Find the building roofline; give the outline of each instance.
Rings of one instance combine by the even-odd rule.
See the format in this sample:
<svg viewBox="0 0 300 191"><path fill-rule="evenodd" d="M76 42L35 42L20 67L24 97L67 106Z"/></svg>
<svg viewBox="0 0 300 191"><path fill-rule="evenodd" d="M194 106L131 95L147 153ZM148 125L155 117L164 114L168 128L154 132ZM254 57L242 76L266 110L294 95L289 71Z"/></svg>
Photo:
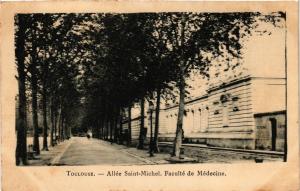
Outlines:
<svg viewBox="0 0 300 191"><path fill-rule="evenodd" d="M228 87L232 85L233 85L244 82L249 81L251 78L252 77L248 75L242 78L236 79L234 79L228 82L224 82L221 84L213 86L209 88L208 89L207 91L208 93L219 90L220 89Z"/></svg>
<svg viewBox="0 0 300 191"><path fill-rule="evenodd" d="M137 116L137 117L131 119L130 121L135 121L141 119L141 116ZM124 120L122 120L122 123L127 123L129 121L128 118ZM146 116L144 116L144 119L146 119Z"/></svg>
<svg viewBox="0 0 300 191"><path fill-rule="evenodd" d="M208 94L207 94L200 96L190 100L186 101L185 100L185 104L187 104L203 99L208 98ZM166 110L174 108L178 106L180 104L176 104L168 107L166 107L162 110Z"/></svg>
<svg viewBox="0 0 300 191"><path fill-rule="evenodd" d="M187 104L195 102L202 99L208 98L209 94L214 91L220 90L220 89L224 88L237 84L248 81L252 79L285 79L287 78L282 78L264 77L257 77L248 75L246 76L238 79L234 79L228 82L225 82L221 84L213 86L209 88L208 87L207 94L197 97L191 100L185 101L185 104ZM162 109L160 110L166 110L178 107L179 104L174 104L176 105L169 106Z"/></svg>

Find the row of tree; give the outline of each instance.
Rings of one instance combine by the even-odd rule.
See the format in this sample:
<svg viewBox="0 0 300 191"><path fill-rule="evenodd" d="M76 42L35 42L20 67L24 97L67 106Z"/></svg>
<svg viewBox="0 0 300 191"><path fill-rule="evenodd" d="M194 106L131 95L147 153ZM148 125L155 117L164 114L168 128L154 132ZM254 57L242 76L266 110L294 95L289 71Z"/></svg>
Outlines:
<svg viewBox="0 0 300 191"><path fill-rule="evenodd" d="M20 14L15 17L16 30L15 37L15 47L16 61L18 73L17 77L19 90L18 99L18 116L16 124L17 136L16 165L27 164L27 129L32 124L27 124L26 117L32 117L33 135L33 149L37 155L40 153L39 137L39 122L42 121L43 139L42 150L48 150L48 129L50 129L50 145L54 146L58 141L62 141L70 136L70 126L74 121L80 101L77 78L79 73L78 65L79 51L74 43L74 28L84 18L71 15L57 14L53 15L47 14ZM26 116L30 109L31 116ZM41 116L42 120L38 118Z"/></svg>
<svg viewBox="0 0 300 191"><path fill-rule="evenodd" d="M283 13L275 13L267 16L258 13L160 13L158 14L116 14L96 15L98 29L90 32L92 50L97 53L90 63L84 66L83 78L86 89L85 95L88 103L86 119L94 129L94 132L102 138L117 142L122 142L122 123L122 114L126 107L127 118L131 119L131 105L136 102L140 102L140 132L138 148L143 148L144 142L144 108L145 100L152 101L156 98L154 140L155 144L154 151L158 151L159 116L161 98L175 98L173 93L175 89L179 91L179 108L173 155L179 156L183 132L183 122L185 98L188 93L186 89L187 85L186 81L190 76L191 72L196 70L199 74L209 78L208 70L211 62L215 59L223 60L229 69L241 63L231 62L235 59L242 57L241 51L243 43L241 39L249 37L260 22L271 22L275 25L285 17ZM124 137L130 145L131 131L130 119L128 120L128 134Z"/></svg>
<svg viewBox="0 0 300 191"><path fill-rule="evenodd" d="M19 93L19 118L17 124L17 140L16 161L26 163L26 102L31 103L34 132L34 151L39 151L37 127L38 123L38 102L40 102L43 116L43 149L47 150L48 118L51 122L50 144L53 145L55 135L58 131L58 139L64 139L65 131L74 126L79 108L83 108L84 114L81 123L82 128L91 127L96 137L120 143L125 139L130 145L131 132L130 128L131 108L134 103L139 102L141 107L140 132L138 148L144 148L145 100L155 100L155 151L159 151L157 146L159 127L159 115L161 99L175 99L174 90L179 91L179 109L173 155L179 156L183 132L183 121L185 98L188 94L186 81L189 77L192 71L209 78L208 72L210 64L215 58L226 60L227 68L234 67L232 60L241 57L242 39L250 35L259 22L271 22L275 25L284 17L284 13L276 13L266 16L259 13L143 13L139 14L44 14L16 15L16 60L18 71ZM124 123L123 116L126 110L128 114L128 133L125 138L122 127Z"/></svg>

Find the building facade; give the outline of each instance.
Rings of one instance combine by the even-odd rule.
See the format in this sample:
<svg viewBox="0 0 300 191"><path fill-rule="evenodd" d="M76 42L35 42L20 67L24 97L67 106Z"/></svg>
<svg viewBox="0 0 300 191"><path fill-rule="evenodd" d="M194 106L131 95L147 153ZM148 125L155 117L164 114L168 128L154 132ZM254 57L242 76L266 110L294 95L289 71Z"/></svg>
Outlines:
<svg viewBox="0 0 300 191"><path fill-rule="evenodd" d="M285 31L284 27L276 27L271 24L265 24L256 30L266 30L270 32L264 34L258 33L245 40L241 60L237 59L231 60L229 64L222 60L215 60L210 67L210 79L204 79L197 73L191 75L190 79L188 79L190 96L186 98L185 105L185 113L183 122L184 136L184 142L189 143L194 143L205 144L209 146L255 150L268 150L280 152L284 150L286 127L286 90ZM161 103L159 135L159 141L173 141L175 136L178 110L178 102L171 102L168 100ZM138 138L139 126L139 116L140 110L137 103L132 109L132 125L131 130L133 135L133 139ZM146 121L147 135L149 138L149 114L146 114Z"/></svg>

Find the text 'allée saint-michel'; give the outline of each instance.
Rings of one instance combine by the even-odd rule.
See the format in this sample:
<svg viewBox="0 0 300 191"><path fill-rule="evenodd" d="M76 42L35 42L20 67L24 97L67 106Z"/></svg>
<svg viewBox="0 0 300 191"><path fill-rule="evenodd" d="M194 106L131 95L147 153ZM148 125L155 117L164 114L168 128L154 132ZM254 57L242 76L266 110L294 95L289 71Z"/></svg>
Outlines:
<svg viewBox="0 0 300 191"><path fill-rule="evenodd" d="M114 170L105 172L107 173L86 172L76 172L68 170L67 172L67 176L106 176L110 177L127 176L127 177L134 176L166 176L170 177L175 176L226 176L226 173L221 171L202 170L188 171L183 170L179 171L159 170L155 171L151 170L132 171L130 170L120 171Z"/></svg>

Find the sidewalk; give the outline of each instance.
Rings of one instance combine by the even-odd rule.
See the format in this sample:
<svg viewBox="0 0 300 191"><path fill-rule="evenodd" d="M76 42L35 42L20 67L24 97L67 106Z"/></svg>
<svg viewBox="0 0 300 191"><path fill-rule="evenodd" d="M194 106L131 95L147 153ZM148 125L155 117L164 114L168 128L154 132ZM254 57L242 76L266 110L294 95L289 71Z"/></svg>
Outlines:
<svg viewBox="0 0 300 191"><path fill-rule="evenodd" d="M127 153L128 154L132 156L141 160L147 164L151 165L152 164L170 164L166 159L170 158L170 154L161 152L159 153L154 153L154 156L152 157L149 156L149 151L145 149L141 150L138 149L134 147L128 147L124 145L120 145L116 143L110 144L112 143L105 141L101 140L97 140L100 141L102 145L103 144L108 146L112 146L114 147L121 152Z"/></svg>
<svg viewBox="0 0 300 191"><path fill-rule="evenodd" d="M40 151L40 155L39 155L35 157L37 159L33 160L28 160L30 166L41 166L50 165L51 163L55 163L55 159L56 161L60 155L65 151L70 144L72 140L73 139L68 139L70 140L66 140L63 142L58 143L57 145L53 147L49 146L49 151Z"/></svg>
<svg viewBox="0 0 300 191"><path fill-rule="evenodd" d="M90 165L89 162L93 164L98 164L125 165L145 165L166 164L170 164L166 159L170 157L170 155L165 153L154 153L154 157L149 157L148 150L139 150L133 147L128 147L124 145L119 145L115 143L112 144L109 142L97 139L91 139L88 141L84 137L83 142L78 142L76 138L72 138L60 143L54 147L49 147L49 151L41 151L40 155L36 156L37 159L28 161L30 166L41 166L52 165L56 166L63 165L76 165L76 163L83 165ZM121 161L111 162L107 163L107 161L111 160L109 156L102 154L107 152L111 150L116 153L111 156ZM99 152L95 153L95 147L100 149L105 148L104 152ZM83 147L90 151L87 153L78 147ZM131 159L127 157L125 156L133 157ZM126 162L127 158L130 162ZM92 142L93 147L90 146ZM74 161L71 160L78 160ZM68 160L65 159L68 158Z"/></svg>
<svg viewBox="0 0 300 191"><path fill-rule="evenodd" d="M258 153L254 152L242 152L236 149L216 149L206 148L202 146L188 145L184 144L183 146L185 151L185 156L194 159L199 163L255 163L255 159L263 159L263 162L282 162L282 155L269 155L263 154L259 152ZM123 152L129 153L131 155L143 160L148 164L170 164L169 160L172 147L171 143L159 143L160 153L154 153L154 157L150 157L148 150L139 150L134 147L128 147L123 145L119 145L115 143L111 144L110 142L99 140L103 144L111 145Z"/></svg>

